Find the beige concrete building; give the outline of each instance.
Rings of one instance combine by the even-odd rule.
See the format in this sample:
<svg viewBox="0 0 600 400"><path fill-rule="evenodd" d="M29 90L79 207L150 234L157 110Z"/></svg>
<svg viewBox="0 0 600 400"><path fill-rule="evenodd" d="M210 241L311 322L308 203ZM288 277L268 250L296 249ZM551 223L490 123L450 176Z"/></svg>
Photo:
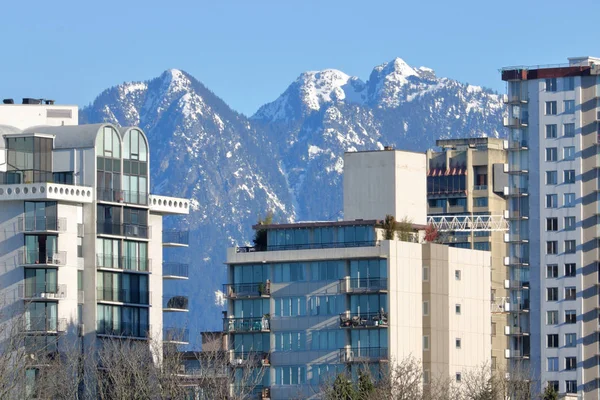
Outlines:
<svg viewBox="0 0 600 400"><path fill-rule="evenodd" d="M435 143L441 148L437 151L427 150L427 185L428 215L434 216L471 215L469 216L486 215L503 216L508 208L504 188L507 184L506 166L508 153L505 149L504 140L489 138L470 138L466 139L439 140ZM504 263L504 259L507 255L507 245L505 241L505 231L481 231L466 230L445 232L439 236L440 241L452 247L490 251L492 271L491 296L493 301L501 303L507 296L508 270ZM507 366L505 351L508 347L508 341L505 332L509 326L508 314L502 313L500 307L493 307L494 312L491 317L492 347L490 362L493 368L506 370ZM508 333L513 334L509 328Z"/></svg>
<svg viewBox="0 0 600 400"><path fill-rule="evenodd" d="M345 155L344 199L352 199L344 211L353 218L342 221L263 225L253 227L265 232L265 241L254 247L237 247L229 249L227 255L228 281L224 288L228 303L228 313L223 322L233 360L243 359L253 352L263 354L259 359L268 360L268 372L258 390L274 399L318 397L320 386L342 371L355 375L366 364L374 373L385 364L412 356L423 362L425 381L440 373L459 381L468 370L488 362L491 349L490 334L491 261L489 252L455 248L423 241L425 225L416 224L408 231L387 240L383 223L386 213L405 210L414 221L426 221L426 155L388 150L384 151L349 153ZM398 191L398 187L414 189Z"/></svg>

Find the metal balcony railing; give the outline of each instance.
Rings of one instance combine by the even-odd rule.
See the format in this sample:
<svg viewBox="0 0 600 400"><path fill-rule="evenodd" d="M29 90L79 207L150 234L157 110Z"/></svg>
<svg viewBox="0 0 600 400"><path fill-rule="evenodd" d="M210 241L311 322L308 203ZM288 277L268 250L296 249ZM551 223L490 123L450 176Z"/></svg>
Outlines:
<svg viewBox="0 0 600 400"><path fill-rule="evenodd" d="M340 286L340 291L343 293L372 292L387 291L388 279L386 278L344 278L339 280Z"/></svg>
<svg viewBox="0 0 600 400"><path fill-rule="evenodd" d="M163 299L163 311L183 311L181 312L189 311L188 302L188 296L177 295L173 296L164 294Z"/></svg>
<svg viewBox="0 0 600 400"><path fill-rule="evenodd" d="M189 343L189 330L184 328L165 327L163 330L163 342L173 343L180 344L185 344Z"/></svg>
<svg viewBox="0 0 600 400"><path fill-rule="evenodd" d="M235 367L236 366L255 365L270 366L270 353L261 351L251 351L245 352L235 351L231 350L230 353L230 364Z"/></svg>
<svg viewBox="0 0 600 400"><path fill-rule="evenodd" d="M122 190L122 198L124 203L142 205L148 205L148 193L144 192L136 191Z"/></svg>
<svg viewBox="0 0 600 400"><path fill-rule="evenodd" d="M163 278L168 279L187 279L189 276L189 266L188 264L172 262L163 262Z"/></svg>
<svg viewBox="0 0 600 400"><path fill-rule="evenodd" d="M271 286L270 282L258 282L254 283L228 284L223 284L223 291L227 298L243 298L262 297L266 297L270 296L271 290Z"/></svg>
<svg viewBox="0 0 600 400"><path fill-rule="evenodd" d="M55 251L49 250L45 251L33 250L25 250L27 249L19 251L19 258L22 264L27 265L36 265L38 264L45 265L62 266L66 264L66 251Z"/></svg>
<svg viewBox="0 0 600 400"><path fill-rule="evenodd" d="M151 326L147 324L118 322L107 320L98 320L96 323L97 334L99 335L117 337L139 338L141 339L149 337L151 330Z"/></svg>
<svg viewBox="0 0 600 400"><path fill-rule="evenodd" d="M387 327L389 320L389 316L387 312L383 312L379 312L361 313L354 313L348 312L340 314L340 327L345 328L366 328Z"/></svg>
<svg viewBox="0 0 600 400"><path fill-rule="evenodd" d="M98 187L96 191L97 193L97 200L102 201L115 202L120 203L124 201L123 191L119 189L108 188Z"/></svg>
<svg viewBox="0 0 600 400"><path fill-rule="evenodd" d="M150 298L151 300L151 292L147 291L137 291L122 289L107 288L103 287L99 287L97 290L97 301L105 301L127 303L134 304L147 305L151 305Z"/></svg>
<svg viewBox="0 0 600 400"><path fill-rule="evenodd" d="M264 316L262 317L236 318L223 318L223 330L226 332L266 332L270 331L270 318Z"/></svg>
<svg viewBox="0 0 600 400"><path fill-rule="evenodd" d="M64 299L67 295L67 285L63 284L57 285L56 283L52 284L48 283L27 283L25 284L18 284L18 290L19 298L28 300L29 299L33 299L42 300L46 299L50 300L55 299Z"/></svg>
<svg viewBox="0 0 600 400"><path fill-rule="evenodd" d="M55 333L62 332L66 331L67 325L67 318L55 318L40 316L42 317L30 317L26 315L24 321L24 331L28 333L33 333L37 332L44 333Z"/></svg>
<svg viewBox="0 0 600 400"><path fill-rule="evenodd" d="M384 347L353 347L351 348L341 348L339 352L340 356L340 363L367 362L380 361L388 359L388 348Z"/></svg>
<svg viewBox="0 0 600 400"><path fill-rule="evenodd" d="M169 245L173 246L174 245L185 246L189 245L189 231L183 230L184 231L178 230L166 230L162 232L162 239L163 245Z"/></svg>
<svg viewBox="0 0 600 400"><path fill-rule="evenodd" d="M21 232L63 232L66 230L67 218L47 217L18 217L18 225Z"/></svg>

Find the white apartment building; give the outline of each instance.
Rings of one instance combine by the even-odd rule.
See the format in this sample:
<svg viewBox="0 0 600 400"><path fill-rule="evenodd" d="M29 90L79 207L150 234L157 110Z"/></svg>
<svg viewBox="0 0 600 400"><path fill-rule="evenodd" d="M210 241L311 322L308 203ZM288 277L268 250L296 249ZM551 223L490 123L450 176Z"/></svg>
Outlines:
<svg viewBox="0 0 600 400"><path fill-rule="evenodd" d="M1 323L25 333L25 345L34 354L38 348L50 353L60 351L62 346L81 339L86 346L111 337L183 343L187 341L187 330L163 327L163 312L184 312L188 310L187 297L163 294L163 279L188 279L187 265L163 261L163 246L188 246L188 233L163 229L163 215L188 215L189 200L150 194L150 154L146 137L141 129L134 127L121 128L110 124L77 125L77 107L42 104L0 104L0 237L0 307Z"/></svg>
<svg viewBox="0 0 600 400"><path fill-rule="evenodd" d="M570 58L565 65L507 67L502 70L502 79L507 82L507 94L503 98L509 110L503 124L509 128L509 184L505 193L510 197L507 215L510 219L509 254L505 263L510 267L511 291L511 323L515 328L510 339L510 355L513 366L519 363L529 366L540 388L551 384L564 396L576 398L599 398L598 384L600 377L598 362L599 350L598 242L599 188L599 137L600 59L589 57Z"/></svg>
<svg viewBox="0 0 600 400"><path fill-rule="evenodd" d="M489 252L455 248L423 241L427 209L425 154L387 150L383 151L346 153L344 180L344 221L262 225L253 227L266 233L266 241L256 246L229 248L227 255L228 282L223 289L228 301L228 310L223 322L234 370L253 354L266 369L260 385L253 389L264 398L280 399L297 398L318 398L321 386L343 371L355 376L366 363L375 375L391 363L413 357L423 363L425 381L440 374L458 380L471 368L489 363L491 350L491 277ZM413 231L386 241L382 221L387 214L394 215L400 220L405 216L414 219Z"/></svg>

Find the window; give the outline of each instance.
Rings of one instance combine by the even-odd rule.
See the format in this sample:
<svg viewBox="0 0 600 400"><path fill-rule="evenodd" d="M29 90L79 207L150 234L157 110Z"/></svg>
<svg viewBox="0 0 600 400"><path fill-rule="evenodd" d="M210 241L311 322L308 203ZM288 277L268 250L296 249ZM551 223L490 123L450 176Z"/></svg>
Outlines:
<svg viewBox="0 0 600 400"><path fill-rule="evenodd" d="M545 81L545 88L547 92L556 92L557 90L557 79L555 78L547 78Z"/></svg>
<svg viewBox="0 0 600 400"><path fill-rule="evenodd" d="M276 332L275 335L275 349L279 351L301 351L305 350L306 338L306 332Z"/></svg>
<svg viewBox="0 0 600 400"><path fill-rule="evenodd" d="M306 263L283 263L279 264L273 264L273 282L277 283L292 282L298 282L305 281Z"/></svg>
<svg viewBox="0 0 600 400"><path fill-rule="evenodd" d="M453 207L455 206L464 207L466 206L466 198L452 198L448 199L448 206Z"/></svg>
<svg viewBox="0 0 600 400"><path fill-rule="evenodd" d="M564 217L564 230L568 231L572 231L575 230L576 225L576 221L574 216L567 216L569 217Z"/></svg>
<svg viewBox="0 0 600 400"><path fill-rule="evenodd" d="M344 333L339 330L314 330L311 335L311 350L334 350L343 346L345 339Z"/></svg>
<svg viewBox="0 0 600 400"><path fill-rule="evenodd" d="M546 219L546 230L549 231L557 231L558 229L558 218L554 217L552 217Z"/></svg>
<svg viewBox="0 0 600 400"><path fill-rule="evenodd" d="M474 250L486 251L490 251L491 247L490 248L491 244L490 242L475 242L473 245Z"/></svg>
<svg viewBox="0 0 600 400"><path fill-rule="evenodd" d="M565 193L564 196L564 207L571 208L571 207L575 207L575 194L573 193Z"/></svg>
<svg viewBox="0 0 600 400"><path fill-rule="evenodd" d="M575 111L575 101L573 100L565 100L563 103L564 113L567 114L573 114Z"/></svg>
<svg viewBox="0 0 600 400"><path fill-rule="evenodd" d="M577 392L577 381L575 380L567 380L566 382L565 380L566 388L566 393L571 393L576 394Z"/></svg>
<svg viewBox="0 0 600 400"><path fill-rule="evenodd" d="M548 241L546 242L547 246L546 254L550 255L557 254L557 247L558 249L557 241Z"/></svg>
<svg viewBox="0 0 600 400"><path fill-rule="evenodd" d="M287 367L279 367L275 368L275 380L277 385L291 385L306 384L306 366L289 366Z"/></svg>
<svg viewBox="0 0 600 400"><path fill-rule="evenodd" d="M323 295L319 296L311 296L308 303L310 315L316 316L317 315L336 315L342 311L343 298L335 295Z"/></svg>
<svg viewBox="0 0 600 400"><path fill-rule="evenodd" d="M422 275L423 281L428 282L429 280L429 267L425 266L423 268Z"/></svg>
<svg viewBox="0 0 600 400"><path fill-rule="evenodd" d="M546 138L549 139L556 138L557 136L557 125L555 124L550 124L546 125Z"/></svg>
<svg viewBox="0 0 600 400"><path fill-rule="evenodd" d="M547 288L547 301L558 301L558 288L556 287L551 287Z"/></svg>
<svg viewBox="0 0 600 400"><path fill-rule="evenodd" d="M557 183L557 171L553 170L555 171L546 171L546 184L551 185L556 185Z"/></svg>
<svg viewBox="0 0 600 400"><path fill-rule="evenodd" d="M569 371L577 369L576 368L576 357L565 357L565 370Z"/></svg>
<svg viewBox="0 0 600 400"><path fill-rule="evenodd" d="M547 270L546 277L549 278L557 278L558 276L558 265L554 264L550 264L548 265L547 266Z"/></svg>
<svg viewBox="0 0 600 400"><path fill-rule="evenodd" d="M550 348L558 348L559 346L559 335L557 334L548 334L547 337L547 347Z"/></svg>
<svg viewBox="0 0 600 400"><path fill-rule="evenodd" d="M425 351L429 351L430 347L429 346L429 337L430 336L426 335L424 336L423 337L423 350Z"/></svg>
<svg viewBox="0 0 600 400"><path fill-rule="evenodd" d="M563 183L568 184L575 183L575 170L564 170L563 173L564 178Z"/></svg>
<svg viewBox="0 0 600 400"><path fill-rule="evenodd" d="M275 315L284 317L297 316L306 316L306 302L304 297L284 297L280 298L275 298Z"/></svg>
<svg viewBox="0 0 600 400"><path fill-rule="evenodd" d="M554 310L550 310L552 311L547 311L547 325L554 325L558 324L558 311Z"/></svg>
<svg viewBox="0 0 600 400"><path fill-rule="evenodd" d="M575 135L575 124L573 123L567 123L563 124L563 136L566 137L574 137Z"/></svg>
<svg viewBox="0 0 600 400"><path fill-rule="evenodd" d="M574 90L575 86L575 78L573 77L566 77L563 79L563 83L564 87L563 90L567 91Z"/></svg>
<svg viewBox="0 0 600 400"><path fill-rule="evenodd" d="M423 316L429 316L429 301L424 301L423 304Z"/></svg>
<svg viewBox="0 0 600 400"><path fill-rule="evenodd" d="M461 313L461 306L460 304L456 304L455 307L455 313L458 315L462 314Z"/></svg>
<svg viewBox="0 0 600 400"><path fill-rule="evenodd" d="M459 280L460 282L461 278L461 270L455 270L455 280Z"/></svg>
<svg viewBox="0 0 600 400"><path fill-rule="evenodd" d="M492 336L496 336L497 328L496 322L492 322L491 327L491 332Z"/></svg>
<svg viewBox="0 0 600 400"><path fill-rule="evenodd" d="M455 341L455 345L456 349L461 349L462 342L461 338L456 338Z"/></svg>
<svg viewBox="0 0 600 400"><path fill-rule="evenodd" d="M568 300L568 301L577 299L576 298L576 288L574 287L566 287L565 289L565 293L564 300Z"/></svg>
<svg viewBox="0 0 600 400"><path fill-rule="evenodd" d="M457 372L455 376L456 382L461 382L462 378L462 376L460 372Z"/></svg>
<svg viewBox="0 0 600 400"><path fill-rule="evenodd" d="M576 251L576 241L574 240L565 240L564 243L564 252L568 254L574 254Z"/></svg>
<svg viewBox="0 0 600 400"><path fill-rule="evenodd" d="M569 310L565 311L565 323L568 324L575 324L576 322L576 311L574 310Z"/></svg>
<svg viewBox="0 0 600 400"><path fill-rule="evenodd" d="M486 197L477 197L475 198L474 199L474 207L487 207L488 205L488 198Z"/></svg>
<svg viewBox="0 0 600 400"><path fill-rule="evenodd" d="M547 360L547 371L552 372L558 371L558 357L548 357Z"/></svg>
<svg viewBox="0 0 600 400"><path fill-rule="evenodd" d="M566 264L565 265L565 277L575 277L576 275L576 264L574 263L568 263Z"/></svg>
<svg viewBox="0 0 600 400"><path fill-rule="evenodd" d="M558 206L558 195L556 194L549 194L547 195L546 196L546 208L557 208Z"/></svg>
<svg viewBox="0 0 600 400"><path fill-rule="evenodd" d="M545 149L546 157L546 161L550 162L553 161L557 161L557 148L555 147L550 147Z"/></svg>
<svg viewBox="0 0 600 400"><path fill-rule="evenodd" d="M548 381L548 386L553 388L556 393L560 392L559 391L559 381Z"/></svg>
<svg viewBox="0 0 600 400"><path fill-rule="evenodd" d="M568 333L566 334L565 335L565 347L576 347L577 338L576 337L576 333Z"/></svg>
<svg viewBox="0 0 600 400"><path fill-rule="evenodd" d="M545 104L545 115L556 115L557 113L557 102L555 101L547 101Z"/></svg>
<svg viewBox="0 0 600 400"><path fill-rule="evenodd" d="M567 146L563 148L563 160L567 161L574 160L575 158L575 147L573 146Z"/></svg>

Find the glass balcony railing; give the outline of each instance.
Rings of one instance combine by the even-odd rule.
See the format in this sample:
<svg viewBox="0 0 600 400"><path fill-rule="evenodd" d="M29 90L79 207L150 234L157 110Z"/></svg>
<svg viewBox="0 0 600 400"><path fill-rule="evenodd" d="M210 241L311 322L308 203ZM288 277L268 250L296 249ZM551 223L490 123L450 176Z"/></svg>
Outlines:
<svg viewBox="0 0 600 400"><path fill-rule="evenodd" d="M247 283L241 284L223 284L223 291L227 298L243 298L262 297L266 297L270 296L271 288L270 280L266 282Z"/></svg>
<svg viewBox="0 0 600 400"><path fill-rule="evenodd" d="M19 284L18 289L19 297L23 299L49 299L47 300L56 299L62 299L66 298L67 292L67 285L62 284L58 285L55 283L43 283L39 284L35 283L31 284L27 283L25 284Z"/></svg>
<svg viewBox="0 0 600 400"><path fill-rule="evenodd" d="M62 251L56 251L48 250L44 251L36 250L28 250L27 249L19 251L19 257L22 264L27 265L41 265L62 266L66 264L66 252Z"/></svg>
<svg viewBox="0 0 600 400"><path fill-rule="evenodd" d="M150 299L151 297L151 292L147 291L138 291L122 289L109 288L103 287L99 287L97 290L97 301L105 301L125 303L145 305L151 305Z"/></svg>
<svg viewBox="0 0 600 400"><path fill-rule="evenodd" d="M35 317L27 316L26 314L24 321L24 331L30 333L38 332L53 333L62 332L66 331L67 325L67 318L44 317L46 316Z"/></svg>
<svg viewBox="0 0 600 400"><path fill-rule="evenodd" d="M263 248L252 246L240 246L236 247L236 253L243 253L261 251L275 251L298 250L320 249L341 248L368 247L376 246L377 242L376 240L368 240L366 241L349 241L343 242L321 243L290 244L288 245L268 245L267 248Z"/></svg>
<svg viewBox="0 0 600 400"><path fill-rule="evenodd" d="M367 328L388 327L389 317L388 313L384 311L379 312L361 313L356 313L348 312L340 314L340 328Z"/></svg>
<svg viewBox="0 0 600 400"><path fill-rule="evenodd" d="M225 332L266 332L270 331L270 318L265 316L261 317L235 318L223 318L223 328Z"/></svg>
<svg viewBox="0 0 600 400"><path fill-rule="evenodd" d="M136 338L143 339L149 337L151 330L151 326L147 324L139 323L120 322L111 320L100 320L96 322L97 333L98 335L118 337Z"/></svg>
<svg viewBox="0 0 600 400"><path fill-rule="evenodd" d="M66 218L48 217L19 217L18 222L19 229L23 232L64 232L66 229L66 225L67 221Z"/></svg>
<svg viewBox="0 0 600 400"><path fill-rule="evenodd" d="M119 269L138 272L151 272L151 259L143 258L121 256L117 256L110 254L100 254L96 254L96 264L97 268L104 268Z"/></svg>
<svg viewBox="0 0 600 400"><path fill-rule="evenodd" d="M235 366L258 365L266 366L270 366L270 353L261 351L247 351L249 352L233 351L233 349L230 353L230 364L235 367Z"/></svg>
<svg viewBox="0 0 600 400"><path fill-rule="evenodd" d="M177 295L173 296L164 294L163 299L163 311L184 312L189 311L188 298L187 296Z"/></svg>
<svg viewBox="0 0 600 400"><path fill-rule="evenodd" d="M388 279L386 278L344 278L339 280L340 286L340 291L343 293L353 293L372 292L387 291Z"/></svg>
<svg viewBox="0 0 600 400"><path fill-rule="evenodd" d="M163 330L163 342L178 344L185 344L189 343L189 330L184 328L165 327Z"/></svg>
<svg viewBox="0 0 600 400"><path fill-rule="evenodd" d="M187 279L189 276L189 266L188 264L173 262L163 262L163 279Z"/></svg>
<svg viewBox="0 0 600 400"><path fill-rule="evenodd" d="M125 223L113 223L112 221L99 220L97 223L97 233L99 234L121 236L149 239L150 230L149 226Z"/></svg>
<svg viewBox="0 0 600 400"><path fill-rule="evenodd" d="M353 363L374 362L386 360L388 359L388 347L353 347L351 348L343 348L339 351L341 363Z"/></svg>
<svg viewBox="0 0 600 400"><path fill-rule="evenodd" d="M164 246L189 246L189 231L173 230L166 230L162 232L162 241Z"/></svg>
<svg viewBox="0 0 600 400"><path fill-rule="evenodd" d="M123 190L119 189L105 188L97 188L97 199L100 201L112 202L117 203L123 203L141 205L148 205L148 193L139 191Z"/></svg>

